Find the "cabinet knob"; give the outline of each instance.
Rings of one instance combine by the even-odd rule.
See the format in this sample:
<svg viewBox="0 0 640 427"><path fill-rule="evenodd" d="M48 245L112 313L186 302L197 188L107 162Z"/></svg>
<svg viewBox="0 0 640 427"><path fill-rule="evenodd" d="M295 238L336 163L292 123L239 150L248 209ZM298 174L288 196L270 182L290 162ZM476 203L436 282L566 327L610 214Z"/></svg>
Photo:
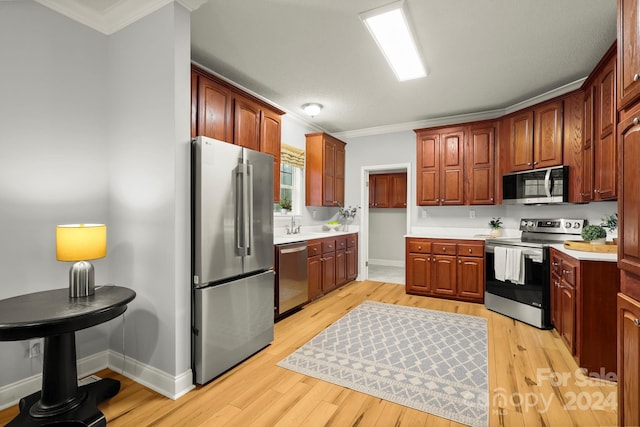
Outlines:
<svg viewBox="0 0 640 427"><path fill-rule="evenodd" d="M422 250L422 246L418 246L418 250Z"/></svg>
<svg viewBox="0 0 640 427"><path fill-rule="evenodd" d="M472 253L472 249L470 247L468 250L469 253Z"/></svg>
<svg viewBox="0 0 640 427"><path fill-rule="evenodd" d="M427 261L431 261L431 258L429 257L427 257Z"/></svg>
<svg viewBox="0 0 640 427"><path fill-rule="evenodd" d="M593 189L594 193L598 193L601 191L598 189L594 189L594 191Z"/></svg>
<svg viewBox="0 0 640 427"><path fill-rule="evenodd" d="M493 197L489 199L491 200L489 201L492 201L493 203L494 199Z"/></svg>
<svg viewBox="0 0 640 427"><path fill-rule="evenodd" d="M537 165L539 163L535 161L534 160L533 165Z"/></svg>
<svg viewBox="0 0 640 427"><path fill-rule="evenodd" d="M636 116L633 120L633 124L636 125L638 125L640 123L640 119L637 117Z"/></svg>
<svg viewBox="0 0 640 427"><path fill-rule="evenodd" d="M530 162L528 162L527 165L530 166L533 164Z"/></svg>
<svg viewBox="0 0 640 427"><path fill-rule="evenodd" d="M634 82L638 81L640 79L640 75L639 73L635 73L637 74L634 74L633 79Z"/></svg>
<svg viewBox="0 0 640 427"><path fill-rule="evenodd" d="M443 252L446 252L446 247L444 247L442 248Z"/></svg>
<svg viewBox="0 0 640 427"><path fill-rule="evenodd" d="M634 319L634 324L636 327L640 327L640 319L636 319L638 318Z"/></svg>
<svg viewBox="0 0 640 427"><path fill-rule="evenodd" d="M552 264L554 267L559 265L559 263L555 262L552 263Z"/></svg>
<svg viewBox="0 0 640 427"><path fill-rule="evenodd" d="M457 263L462 264L462 261L460 260L457 261L459 262Z"/></svg>

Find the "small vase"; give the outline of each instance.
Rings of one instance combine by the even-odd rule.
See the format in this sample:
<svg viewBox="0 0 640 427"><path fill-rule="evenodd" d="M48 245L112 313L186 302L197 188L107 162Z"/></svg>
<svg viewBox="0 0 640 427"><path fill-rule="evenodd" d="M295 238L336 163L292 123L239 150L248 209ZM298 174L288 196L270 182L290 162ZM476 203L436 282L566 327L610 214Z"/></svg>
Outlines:
<svg viewBox="0 0 640 427"><path fill-rule="evenodd" d="M495 228L490 230L490 236L494 238L500 237L501 233L501 230L499 228Z"/></svg>
<svg viewBox="0 0 640 427"><path fill-rule="evenodd" d="M598 238L600 239L595 239L590 241L591 244L596 245L602 245L606 244L606 238Z"/></svg>

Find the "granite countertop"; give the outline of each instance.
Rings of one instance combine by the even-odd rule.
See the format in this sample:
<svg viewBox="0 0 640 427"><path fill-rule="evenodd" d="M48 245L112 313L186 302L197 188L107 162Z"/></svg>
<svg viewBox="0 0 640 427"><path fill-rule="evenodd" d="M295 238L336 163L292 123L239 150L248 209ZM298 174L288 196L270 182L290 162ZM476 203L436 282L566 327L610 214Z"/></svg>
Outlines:
<svg viewBox="0 0 640 427"><path fill-rule="evenodd" d="M598 261L613 262L617 262L617 253L602 253L596 252L580 251L567 249L561 244L552 244L551 247L555 248L561 252L570 256L578 260Z"/></svg>
<svg viewBox="0 0 640 427"><path fill-rule="evenodd" d="M357 230L341 231L332 231L319 229L303 230L297 234L274 234L274 245L292 243L324 238L333 237L357 233Z"/></svg>

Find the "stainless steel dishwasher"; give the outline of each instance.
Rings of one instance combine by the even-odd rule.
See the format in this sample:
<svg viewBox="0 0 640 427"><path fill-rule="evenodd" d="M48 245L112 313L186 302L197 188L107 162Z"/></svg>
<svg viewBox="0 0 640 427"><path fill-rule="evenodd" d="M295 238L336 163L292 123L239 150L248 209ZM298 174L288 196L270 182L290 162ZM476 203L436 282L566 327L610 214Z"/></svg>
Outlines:
<svg viewBox="0 0 640 427"><path fill-rule="evenodd" d="M277 245L276 270L275 305L275 318L277 319L299 307L308 301L307 262L307 242L296 242L287 244Z"/></svg>

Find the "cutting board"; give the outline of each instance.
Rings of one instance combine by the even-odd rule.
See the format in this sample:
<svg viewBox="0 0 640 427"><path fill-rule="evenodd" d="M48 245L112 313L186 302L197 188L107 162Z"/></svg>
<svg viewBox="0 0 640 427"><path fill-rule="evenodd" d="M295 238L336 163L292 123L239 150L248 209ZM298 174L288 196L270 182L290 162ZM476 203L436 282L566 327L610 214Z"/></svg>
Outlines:
<svg viewBox="0 0 640 427"><path fill-rule="evenodd" d="M568 240L564 242L564 247L567 249L582 251L604 253L617 253L617 244L609 241L604 244L591 244L590 242L582 241L578 241Z"/></svg>

